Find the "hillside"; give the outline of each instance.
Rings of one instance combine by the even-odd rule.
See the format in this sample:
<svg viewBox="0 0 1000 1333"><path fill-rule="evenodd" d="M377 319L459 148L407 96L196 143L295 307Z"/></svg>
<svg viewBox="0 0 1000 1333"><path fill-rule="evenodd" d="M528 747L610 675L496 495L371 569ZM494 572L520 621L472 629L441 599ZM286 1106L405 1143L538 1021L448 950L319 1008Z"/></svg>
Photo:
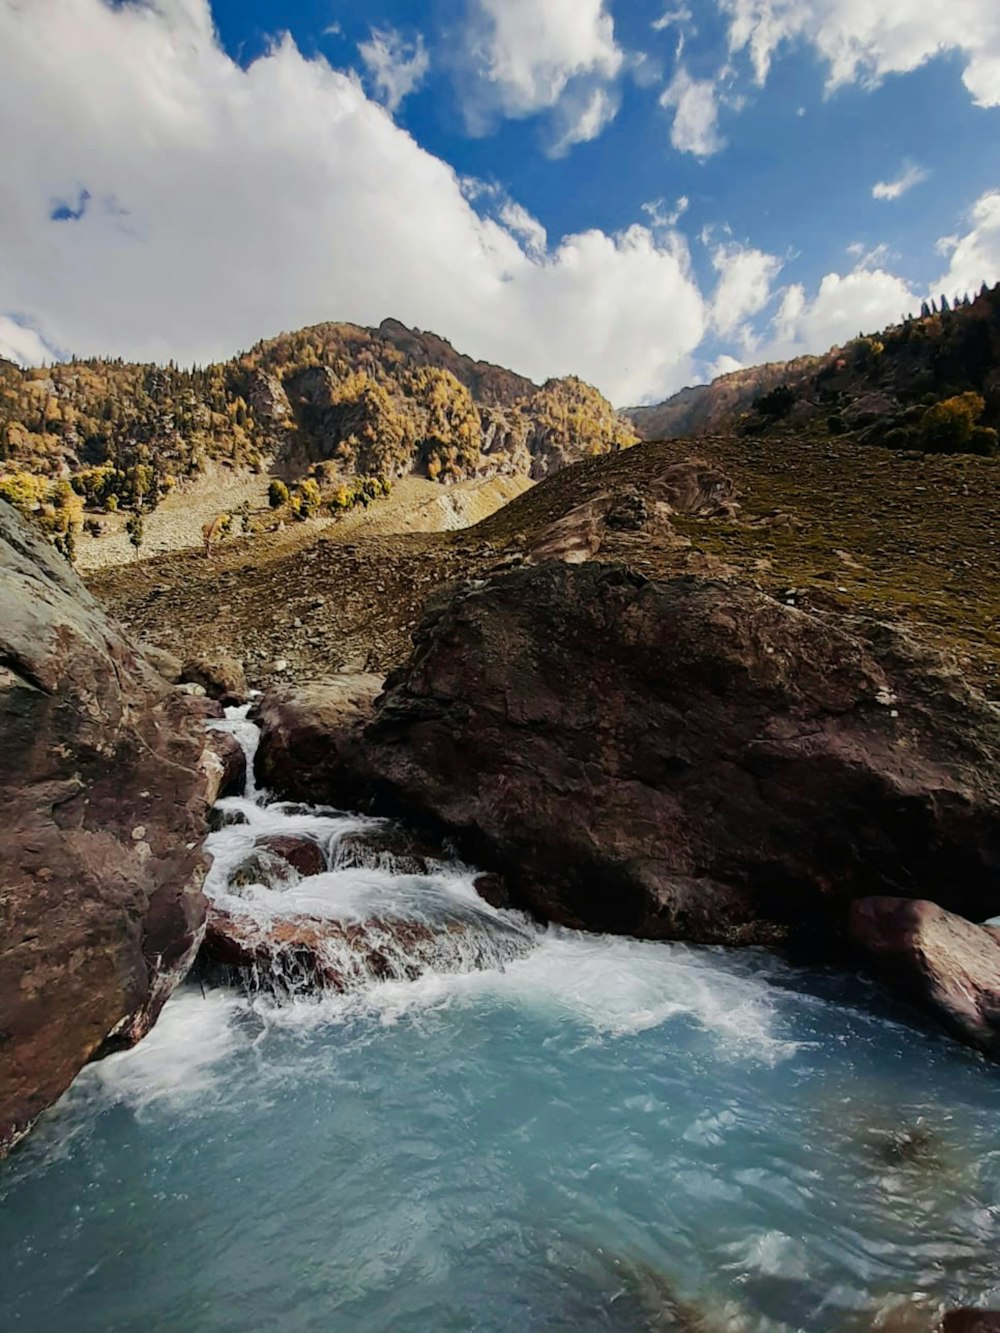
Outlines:
<svg viewBox="0 0 1000 1333"><path fill-rule="evenodd" d="M642 574L706 573L755 585L794 604L903 618L928 639L957 654L970 678L995 693L1000 687L1000 528L1000 467L992 460L963 456L910 456L845 441L811 442L788 430L767 442L733 433L703 439L645 444L618 455L581 462L540 483L474 527L456 533L370 534L334 526L319 534L307 525L226 544L208 561L198 551L162 556L93 576L89 585L137 634L174 651L227 650L246 660L252 683L322 677L338 670L387 670L403 660L426 598L457 578L473 578L551 547L554 531L586 540L597 508L612 500L622 513L604 513L597 559L623 561ZM666 469L696 455L728 479L737 504L721 503L715 511L679 513L660 523L659 504Z"/></svg>
<svg viewBox="0 0 1000 1333"><path fill-rule="evenodd" d="M33 513L70 554L86 508L95 513L125 509L148 514L172 488L211 471L224 510L227 474L269 473L294 487L308 478L316 487L303 490L301 508L311 513L331 502L341 511L408 474L443 482L517 475L538 479L579 458L616 450L636 442L632 428L595 389L572 377L536 385L515 373L463 356L442 339L387 319L378 329L331 323L270 339L225 363L190 369L94 359L23 370L8 361L0 362L0 493L27 513Z"/></svg>
<svg viewBox="0 0 1000 1333"><path fill-rule="evenodd" d="M1000 284L952 307L945 299L925 306L920 315L871 336L863 336L821 357L808 357L736 371L709 384L687 389L655 407L629 409L627 414L643 438L652 439L678 435L699 436L734 427L751 434L767 435L775 427L791 426L819 437L846 436L858 442L931 452L995 453L997 446L996 428L1000 425Z"/></svg>

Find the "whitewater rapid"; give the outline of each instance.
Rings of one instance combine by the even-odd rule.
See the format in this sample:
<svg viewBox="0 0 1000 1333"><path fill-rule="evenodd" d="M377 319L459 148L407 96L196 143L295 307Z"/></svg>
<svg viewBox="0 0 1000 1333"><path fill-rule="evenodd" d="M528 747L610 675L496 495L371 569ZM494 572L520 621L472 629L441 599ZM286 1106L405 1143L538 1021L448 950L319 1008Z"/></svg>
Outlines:
<svg viewBox="0 0 1000 1333"><path fill-rule="evenodd" d="M6 1257L0 1326L32 1330L265 1329L411 1333L670 1329L828 1333L893 1326L930 1330L942 1305L1000 1303L999 1070L916 1022L859 979L789 966L772 955L596 936L543 926L480 900L472 869L443 854L414 875L387 856L358 866L347 850L385 826L362 815L279 804L253 789L220 803L219 818L242 818L210 835L209 900L265 930L283 916L356 926L389 919L420 922L453 941L395 973L354 971L343 989L318 989L293 976L181 987L141 1045L89 1067L8 1164L0 1181L0 1244ZM325 871L270 885L230 881L260 837L306 835L324 848ZM225 722L252 755L257 731L236 713Z"/></svg>

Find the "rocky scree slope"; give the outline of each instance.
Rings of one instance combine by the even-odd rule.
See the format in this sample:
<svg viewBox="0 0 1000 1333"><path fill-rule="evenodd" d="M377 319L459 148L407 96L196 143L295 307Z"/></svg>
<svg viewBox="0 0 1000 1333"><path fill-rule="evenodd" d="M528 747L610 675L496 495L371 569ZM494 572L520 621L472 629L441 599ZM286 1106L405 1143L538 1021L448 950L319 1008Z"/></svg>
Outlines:
<svg viewBox="0 0 1000 1333"><path fill-rule="evenodd" d="M70 569L9 506L0 501L0 919L0 1154L65 1090L82 1065L107 1049L135 1042L146 1032L197 950L204 918L202 846L208 809L223 777L222 764L206 748L203 722L186 697L170 690L96 604Z"/></svg>

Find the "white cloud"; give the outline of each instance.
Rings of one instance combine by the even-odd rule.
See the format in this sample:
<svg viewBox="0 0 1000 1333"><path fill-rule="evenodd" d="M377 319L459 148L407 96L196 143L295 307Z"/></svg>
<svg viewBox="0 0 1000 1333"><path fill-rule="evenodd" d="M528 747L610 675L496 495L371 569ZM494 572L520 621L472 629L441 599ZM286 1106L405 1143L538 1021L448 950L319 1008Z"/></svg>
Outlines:
<svg viewBox="0 0 1000 1333"><path fill-rule="evenodd" d="M729 19L729 45L732 52L748 51L759 83L766 81L772 60L782 45L799 39L811 43L829 67L828 86L833 89L856 81L873 87L889 74L911 72L943 52L957 51L965 60L964 82L977 105L1000 106L1000 7L995 0L716 0Z"/></svg>
<svg viewBox="0 0 1000 1333"><path fill-rule="evenodd" d="M0 123L20 127L5 140L0 186L0 288L6 309L30 316L45 342L77 352L202 363L229 355L270 333L335 318L375 325L388 315L442 333L463 350L539 378L573 371L593 381L617 402L636 401L679 388L706 327L705 307L679 236L636 226L614 237L596 230L566 237L540 255L540 236L480 215L453 169L417 145L363 90L358 78L301 55L289 38L244 70L218 48L206 0L157 0L157 4L109 6L101 0L0 1ZM77 221L50 222L52 203L86 188L94 201Z"/></svg>
<svg viewBox="0 0 1000 1333"><path fill-rule="evenodd" d="M624 58L615 40L615 25L602 0L469 0L467 40L475 80L469 85L464 107L473 129L484 132L493 116L532 116L558 104L571 84L582 79L588 87L613 82L622 69Z"/></svg>
<svg viewBox="0 0 1000 1333"><path fill-rule="evenodd" d="M931 173L917 164L905 164L901 174L893 180L876 183L872 191L873 198L877 200L894 201L899 199L913 188L929 179Z"/></svg>
<svg viewBox="0 0 1000 1333"><path fill-rule="evenodd" d="M654 31L663 31L675 25L680 26L690 22L693 16L692 11L683 5L675 9L669 9L659 18L653 21L651 26Z"/></svg>
<svg viewBox="0 0 1000 1333"><path fill-rule="evenodd" d="M806 353L820 353L850 340L862 332L873 332L898 322L902 316L918 308L921 298L900 278L883 270L856 269L845 275L830 273L822 279L815 297L808 299L803 284L794 284L785 289L780 307L772 323L770 340L760 350L760 359L766 361L785 359Z"/></svg>
<svg viewBox="0 0 1000 1333"><path fill-rule="evenodd" d="M650 225L655 228L672 228L676 226L680 219L687 211L690 205L690 201L687 196L680 196L673 206L669 206L664 199L650 201L643 204L641 209L650 217Z"/></svg>
<svg viewBox="0 0 1000 1333"><path fill-rule="evenodd" d="M9 316L0 314L0 358L4 358L23 366L36 366L59 359L57 354L45 342L35 329Z"/></svg>
<svg viewBox="0 0 1000 1333"><path fill-rule="evenodd" d="M759 250L733 243L718 245L712 256L713 266L720 277L712 300L711 315L713 328L723 336L733 335L747 319L761 311L770 299L772 284L782 268L781 260Z"/></svg>
<svg viewBox="0 0 1000 1333"><path fill-rule="evenodd" d="M671 132L671 142L678 151L691 153L703 158L713 155L726 145L717 131L718 107L716 84L711 80L694 80L683 65L678 68L672 82L660 97L660 105L675 112Z"/></svg>
<svg viewBox="0 0 1000 1333"><path fill-rule="evenodd" d="M550 157L561 157L574 145L590 141L598 137L617 114L619 104L617 96L606 88L599 86L584 90L576 97L570 92L564 97L555 114L555 125L562 128L548 150Z"/></svg>
<svg viewBox="0 0 1000 1333"><path fill-rule="evenodd" d="M397 30L372 28L369 41L358 44L358 48L378 98L391 113L395 113L404 98L419 88L427 74L430 64L423 37L420 33L413 42L407 40Z"/></svg>
<svg viewBox="0 0 1000 1333"><path fill-rule="evenodd" d="M950 262L947 270L932 287L933 293L942 292L951 296L975 293L984 282L992 284L1000 277L1000 190L985 193L975 204L970 213L971 228L965 235L945 238L939 244L939 250L945 247L950 251Z"/></svg>
<svg viewBox="0 0 1000 1333"><path fill-rule="evenodd" d="M529 254L543 256L547 248L547 232L543 225L521 205L508 199L500 209L499 217L504 226L511 232L522 239Z"/></svg>
<svg viewBox="0 0 1000 1333"><path fill-rule="evenodd" d="M744 363L728 354L722 354L709 367L708 372L709 382L713 381L718 378L744 369Z"/></svg>

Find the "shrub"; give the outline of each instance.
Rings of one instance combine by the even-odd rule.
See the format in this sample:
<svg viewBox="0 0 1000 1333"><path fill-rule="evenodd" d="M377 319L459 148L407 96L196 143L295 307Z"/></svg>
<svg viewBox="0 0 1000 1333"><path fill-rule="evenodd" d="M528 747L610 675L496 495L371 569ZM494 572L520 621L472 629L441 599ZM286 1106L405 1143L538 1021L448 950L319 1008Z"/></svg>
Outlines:
<svg viewBox="0 0 1000 1333"><path fill-rule="evenodd" d="M321 503L321 494L319 486L315 480L308 478L299 483L296 496L296 512L299 517L308 518L317 512Z"/></svg>
<svg viewBox="0 0 1000 1333"><path fill-rule="evenodd" d="M836 436L841 435L846 431L845 423L842 415L838 413L834 413L829 416L827 422L829 433Z"/></svg>
<svg viewBox="0 0 1000 1333"><path fill-rule="evenodd" d="M954 396L937 403L926 412L920 427L920 443L925 450L936 452L968 452L974 428L986 407L982 396L969 392Z"/></svg>
<svg viewBox="0 0 1000 1333"><path fill-rule="evenodd" d="M775 421L787 417L795 404L796 398L795 392L788 385L781 385L758 397L753 404L754 410L762 417Z"/></svg>
<svg viewBox="0 0 1000 1333"><path fill-rule="evenodd" d="M289 491L287 485L279 479L273 479L269 485L268 490L268 501L270 508L276 509L287 503L289 499Z"/></svg>
<svg viewBox="0 0 1000 1333"><path fill-rule="evenodd" d="M979 426L973 429L969 441L968 448L970 453L990 457L1000 452L1000 436L995 428Z"/></svg>

